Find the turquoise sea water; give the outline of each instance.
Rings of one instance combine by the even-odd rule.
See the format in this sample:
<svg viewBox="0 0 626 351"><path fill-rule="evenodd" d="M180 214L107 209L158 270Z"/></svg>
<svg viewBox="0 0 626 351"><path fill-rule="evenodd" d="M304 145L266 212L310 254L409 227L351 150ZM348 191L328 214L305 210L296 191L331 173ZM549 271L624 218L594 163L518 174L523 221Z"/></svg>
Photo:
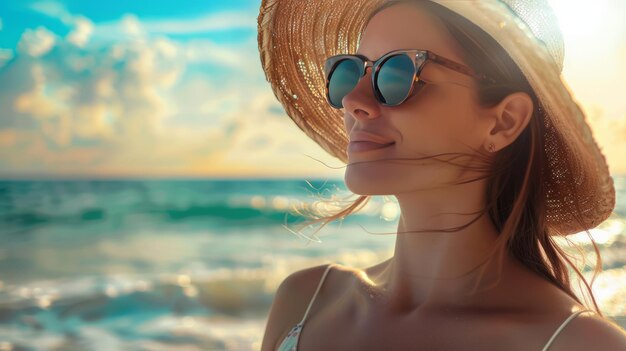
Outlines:
<svg viewBox="0 0 626 351"><path fill-rule="evenodd" d="M0 350L258 350L275 289L290 272L321 263L335 262L357 267L368 266L392 256L395 235L374 235L378 233L394 232L397 226L397 207L387 197L375 197L363 211L340 222L334 223L319 231L317 241L311 241L291 232L302 219L288 211L294 205L334 194L349 195L341 180L262 180L0 181L0 346ZM626 177L616 177L617 203L616 214L592 232L601 244L605 270L596 283L598 302L605 313L621 322L626 318L626 210Z"/></svg>

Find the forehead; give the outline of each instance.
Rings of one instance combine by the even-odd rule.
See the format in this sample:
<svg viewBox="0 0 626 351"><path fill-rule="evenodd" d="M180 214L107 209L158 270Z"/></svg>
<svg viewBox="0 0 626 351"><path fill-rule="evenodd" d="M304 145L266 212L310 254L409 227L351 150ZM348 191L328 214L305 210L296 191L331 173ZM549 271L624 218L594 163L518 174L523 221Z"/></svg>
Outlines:
<svg viewBox="0 0 626 351"><path fill-rule="evenodd" d="M375 14L368 23L361 37L357 53L364 55L370 59L374 60L391 51L401 49L418 49L429 50L452 60L462 61L458 45L439 18L423 9L412 4L400 3L386 8Z"/></svg>

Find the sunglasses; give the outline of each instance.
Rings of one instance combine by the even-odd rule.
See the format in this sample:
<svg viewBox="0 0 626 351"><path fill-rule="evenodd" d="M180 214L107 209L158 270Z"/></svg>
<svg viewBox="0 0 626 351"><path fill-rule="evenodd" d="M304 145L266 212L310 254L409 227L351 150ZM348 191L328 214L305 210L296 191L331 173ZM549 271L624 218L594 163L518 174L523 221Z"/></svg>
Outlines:
<svg viewBox="0 0 626 351"><path fill-rule="evenodd" d="M324 69L326 80L326 97L329 104L333 107L339 109L343 108L342 99L355 88L361 77L365 75L367 67L371 66L373 70L372 79L373 91L378 102L385 106L398 106L422 88L427 82L419 77L427 61L431 61L480 80L486 80L495 83L493 79L483 74L478 74L468 67L459 63L435 54L431 51L415 49L409 50L393 50L373 62L361 54L352 55L344 54L332 56L326 59ZM414 89L417 83L419 89Z"/></svg>

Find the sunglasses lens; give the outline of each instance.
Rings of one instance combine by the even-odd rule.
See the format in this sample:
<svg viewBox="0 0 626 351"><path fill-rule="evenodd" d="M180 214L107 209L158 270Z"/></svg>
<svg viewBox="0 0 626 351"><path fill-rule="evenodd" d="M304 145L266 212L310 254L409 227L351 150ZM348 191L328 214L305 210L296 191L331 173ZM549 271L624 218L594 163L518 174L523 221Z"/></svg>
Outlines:
<svg viewBox="0 0 626 351"><path fill-rule="evenodd" d="M397 105L407 97L410 91L415 71L415 66L412 58L403 54L393 56L389 58L383 63L378 72L376 79L376 84L381 95L387 105Z"/></svg>
<svg viewBox="0 0 626 351"><path fill-rule="evenodd" d="M342 99L351 91L352 91L357 84L361 76L360 68L356 61L345 59L337 63L329 78L328 93L331 104L339 108L343 108Z"/></svg>

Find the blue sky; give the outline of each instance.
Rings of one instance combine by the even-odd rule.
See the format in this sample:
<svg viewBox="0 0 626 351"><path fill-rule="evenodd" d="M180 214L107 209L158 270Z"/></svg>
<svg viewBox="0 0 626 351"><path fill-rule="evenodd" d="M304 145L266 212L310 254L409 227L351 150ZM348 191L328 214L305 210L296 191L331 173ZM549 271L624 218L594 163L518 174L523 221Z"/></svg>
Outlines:
<svg viewBox="0 0 626 351"><path fill-rule="evenodd" d="M0 0L0 177L33 176L41 177L72 176L245 176L312 175L342 177L343 169L329 169L314 158L332 166L342 165L304 135L287 116L275 98L261 70L257 44L257 16L261 0L195 1L150 1ZM625 173L626 102L621 96L626 78L626 35L625 22L626 2L618 0L598 0L592 11L585 4L585 0L552 0L560 18L566 41L565 76L589 115L592 126L615 171ZM592 74L583 74L590 66L596 67Z"/></svg>
<svg viewBox="0 0 626 351"><path fill-rule="evenodd" d="M254 15L259 5L259 1L243 0L215 1L164 1L160 0L150 1L143 0L133 1L105 1L101 2L89 1L36 1L6 0L0 3L0 12L3 23L3 31L0 40L0 47L15 47L25 29L35 26L43 26L62 37L72 30L72 25L64 21L61 15L65 12L74 16L82 16L97 24L104 24L118 22L124 15L131 14L140 16L142 21L157 23L181 21L186 22L200 21L218 14L223 15L228 13L237 14L246 14L254 21L248 24L240 25L233 23L232 27L211 31L203 31L198 28L194 31L191 27L187 30L169 31L165 27L161 33L182 40L194 38L203 38L210 39L220 42L242 41L255 34Z"/></svg>

